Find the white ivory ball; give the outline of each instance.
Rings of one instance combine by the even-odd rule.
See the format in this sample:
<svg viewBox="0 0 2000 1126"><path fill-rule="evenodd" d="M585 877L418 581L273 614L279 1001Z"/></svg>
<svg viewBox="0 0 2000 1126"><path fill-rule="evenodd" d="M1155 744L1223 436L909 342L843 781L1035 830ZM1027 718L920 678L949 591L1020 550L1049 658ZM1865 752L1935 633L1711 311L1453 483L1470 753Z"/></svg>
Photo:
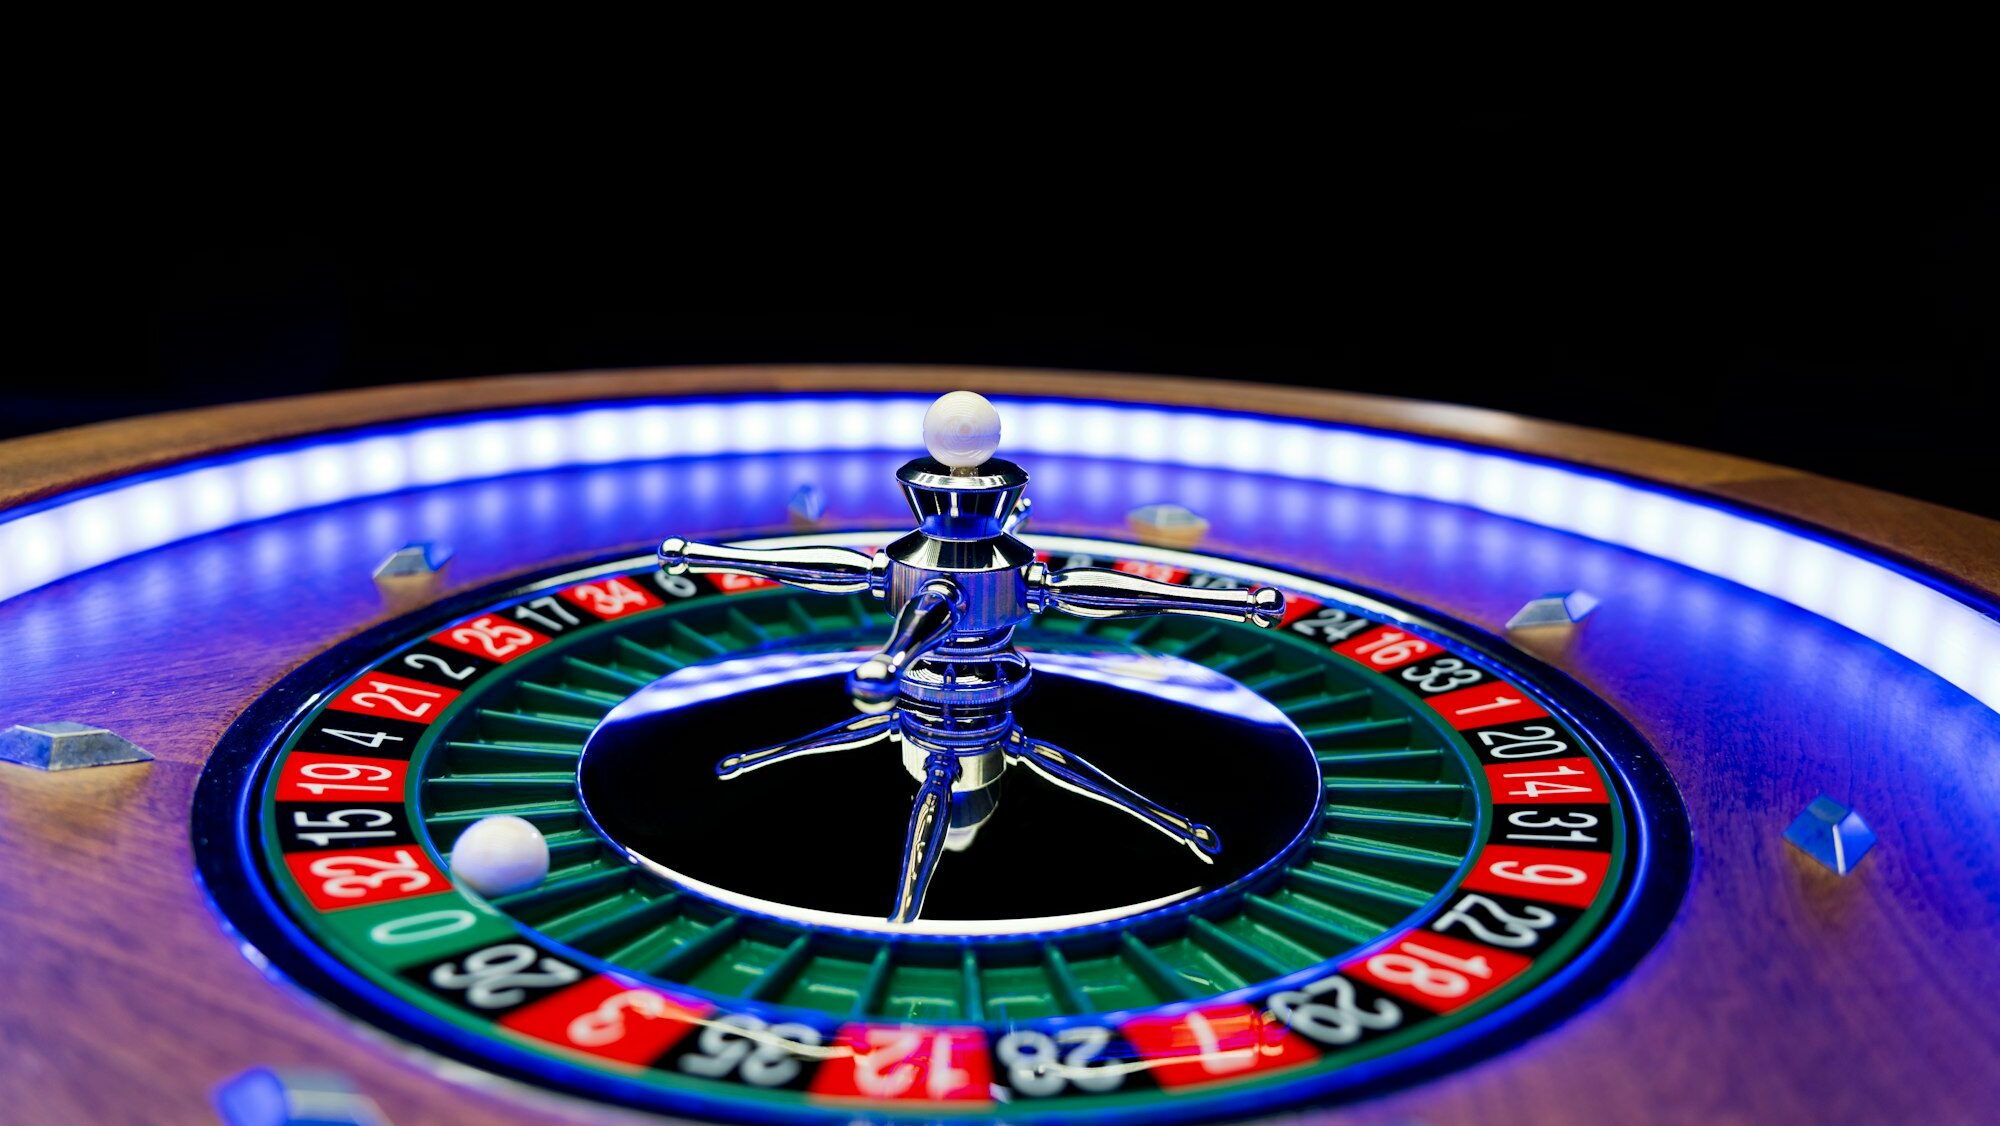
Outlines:
<svg viewBox="0 0 2000 1126"><path fill-rule="evenodd" d="M955 391L942 396L931 405L924 419L924 442L932 458L950 469L972 468L984 464L997 450L1001 434L1000 416L993 404L981 395L965 391Z"/></svg>
<svg viewBox="0 0 2000 1126"><path fill-rule="evenodd" d="M533 887L547 875L550 865L548 845L543 833L526 819L509 815L496 815L479 819L466 829L456 841L450 854L452 873L457 881L484 896L499 896Z"/></svg>

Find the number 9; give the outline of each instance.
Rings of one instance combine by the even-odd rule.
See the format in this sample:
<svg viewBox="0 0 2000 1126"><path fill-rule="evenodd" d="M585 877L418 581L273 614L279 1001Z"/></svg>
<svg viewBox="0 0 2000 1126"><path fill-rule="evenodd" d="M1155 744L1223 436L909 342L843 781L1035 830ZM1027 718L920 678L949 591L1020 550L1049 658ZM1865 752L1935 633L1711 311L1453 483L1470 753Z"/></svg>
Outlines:
<svg viewBox="0 0 2000 1126"><path fill-rule="evenodd" d="M1552 886L1571 886L1584 883L1588 878L1587 873L1574 867L1552 863L1533 863L1523 867L1521 861L1507 860L1496 862L1488 866L1488 871L1498 877L1521 882Z"/></svg>

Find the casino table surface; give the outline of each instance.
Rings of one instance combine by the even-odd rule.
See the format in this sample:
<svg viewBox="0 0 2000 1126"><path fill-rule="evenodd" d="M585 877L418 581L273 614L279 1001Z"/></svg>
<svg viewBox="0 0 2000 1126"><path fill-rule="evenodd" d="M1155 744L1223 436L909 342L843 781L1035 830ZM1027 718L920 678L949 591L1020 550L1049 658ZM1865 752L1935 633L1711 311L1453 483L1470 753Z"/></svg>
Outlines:
<svg viewBox="0 0 2000 1126"><path fill-rule="evenodd" d="M151 760L56 771L0 761L0 1117L22 1122L213 1122L257 1068L295 1086L334 1082L392 1122L1103 1120L1977 1122L2000 1096L2000 523L1742 458L1460 406L1256 385L1076 372L845 366L700 368L506 377L276 399L109 423L0 443L0 726L85 723L145 749ZM814 800L874 824L824 758L727 831L700 819L711 742L808 730L846 655L886 637L894 608L655 566L661 538L881 548L913 522L895 480L929 401L957 388L990 396L1035 504L1022 537L1041 560L1216 588L1267 582L1287 592L1287 617L1269 629L1175 618L1024 626L1041 678L1022 721L1063 726L1224 831L1225 859L1194 899L1097 910L1106 888L1176 887L1187 852L1066 811L1068 796L1011 781L985 842L941 861L933 930L907 932L781 901L840 895L863 831L816 820ZM483 897L452 877L452 838L484 813L522 810L554 852L546 887ZM1272 720L1271 764L1235 745L1200 746L1163 687L1106 688L1106 666L1175 670ZM804 678L744 706L646 703L701 672L759 668ZM382 777L408 788L408 811L321 814L332 787ZM294 827L391 826L402 859L357 861ZM401 702L347 759L326 753L330 720L373 722L368 685ZM383 583L377 567L407 543L450 548L443 571ZM1509 627L1528 602L1574 591L1595 601L1576 621ZM1139 509L1178 504L1207 521L1194 542L1167 543ZM1508 826L1615 828L1615 838L1523 848ZM643 748L702 743L675 768L617 749L634 729ZM617 813L616 791L656 788L667 814ZM1520 768L1542 742L1570 747L1533 783ZM889 760L876 779L886 809L910 801ZM1008 929L1049 903L1071 923Z"/></svg>

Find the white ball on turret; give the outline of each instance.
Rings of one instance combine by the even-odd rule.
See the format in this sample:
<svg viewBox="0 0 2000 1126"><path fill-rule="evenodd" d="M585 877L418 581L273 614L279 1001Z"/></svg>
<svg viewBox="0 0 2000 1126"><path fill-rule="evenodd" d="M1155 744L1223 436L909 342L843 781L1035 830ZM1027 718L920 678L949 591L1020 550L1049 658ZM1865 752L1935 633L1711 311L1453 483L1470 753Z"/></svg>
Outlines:
<svg viewBox="0 0 2000 1126"><path fill-rule="evenodd" d="M955 391L942 396L931 405L924 419L924 442L932 458L950 469L974 469L991 458L997 450L1001 435L1001 422L999 413L992 403L979 394L966 391Z"/></svg>

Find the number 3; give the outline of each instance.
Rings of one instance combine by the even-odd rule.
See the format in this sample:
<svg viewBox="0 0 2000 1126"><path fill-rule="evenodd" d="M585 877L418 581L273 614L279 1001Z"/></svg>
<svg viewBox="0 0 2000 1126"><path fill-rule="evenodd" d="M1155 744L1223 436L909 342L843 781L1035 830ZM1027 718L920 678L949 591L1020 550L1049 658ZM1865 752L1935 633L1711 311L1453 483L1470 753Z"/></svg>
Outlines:
<svg viewBox="0 0 2000 1126"><path fill-rule="evenodd" d="M582 1047L600 1047L622 1040L627 1033L626 1012L632 1012L647 1021L670 1015L671 1009L664 997L646 990L627 990L608 997L595 1011L577 1016L567 1027L566 1034L571 1042Z"/></svg>

